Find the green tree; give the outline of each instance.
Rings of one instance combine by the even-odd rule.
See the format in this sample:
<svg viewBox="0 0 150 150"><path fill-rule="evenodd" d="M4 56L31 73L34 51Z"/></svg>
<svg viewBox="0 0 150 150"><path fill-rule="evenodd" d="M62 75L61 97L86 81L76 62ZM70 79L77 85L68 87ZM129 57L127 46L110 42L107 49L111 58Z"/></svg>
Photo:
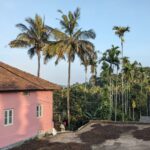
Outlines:
<svg viewBox="0 0 150 150"><path fill-rule="evenodd" d="M77 28L78 27L78 23L80 16L80 9L78 8L73 12L69 11L67 15L63 13L63 12L59 10L59 11L61 14L61 18L59 21L62 28L62 31L61 31L57 29L52 29L51 27L51 32L55 37L56 41L45 46L45 51L46 49L47 54L51 56L51 52L54 51L55 55L56 53L59 61L60 56L62 58L63 55L67 57L68 65L68 81L67 100L67 107L68 123L70 127L70 90L71 68L71 64L74 60L76 55L80 58L84 55L92 55L94 52L94 45L87 39L95 39L96 36L93 30L83 31L82 30Z"/></svg>
<svg viewBox="0 0 150 150"><path fill-rule="evenodd" d="M49 33L50 33L47 27L44 22L44 21L39 15L35 15L35 17L34 19L30 18L25 19L25 20L28 24L28 26L25 25L21 23L15 26L21 30L21 33L19 33L15 40L14 40L9 43L10 47L15 48L27 48L28 50L28 54L31 59L35 54L36 54L38 58L38 66L37 75L39 78L40 74L40 67L41 51L43 50L44 44L48 39L49 37Z"/></svg>

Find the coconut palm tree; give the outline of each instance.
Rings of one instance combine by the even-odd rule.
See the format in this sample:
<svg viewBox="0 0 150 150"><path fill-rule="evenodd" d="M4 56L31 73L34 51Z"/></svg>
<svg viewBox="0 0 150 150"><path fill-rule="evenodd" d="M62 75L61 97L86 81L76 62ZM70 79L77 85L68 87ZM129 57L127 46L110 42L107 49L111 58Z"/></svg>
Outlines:
<svg viewBox="0 0 150 150"><path fill-rule="evenodd" d="M62 28L62 31L57 29L51 28L50 27L51 32L54 36L56 40L55 42L51 43L46 45L45 48L46 53L51 55L51 51L55 51L55 52L57 55L57 60L58 60L63 56L67 58L68 64L68 79L67 98L67 108L68 124L70 127L70 89L71 69L71 64L75 59L76 55L81 59L82 59L84 55L93 55L94 51L94 45L87 39L95 39L96 35L93 30L84 31L80 28L81 29L76 28L78 27L78 23L80 16L80 9L78 8L73 12L69 11L67 15L65 14L60 10L59 11L61 15L61 19L59 19L60 24Z"/></svg>
<svg viewBox="0 0 150 150"><path fill-rule="evenodd" d="M125 42L124 35L125 33L130 31L130 28L128 27L118 26L114 26L113 29L114 30L116 35L120 38L121 44L122 58L122 60L124 55L122 54L124 54L123 43ZM124 91L123 93L124 87L123 89L124 84L123 73L122 74L122 119L124 122ZM122 65L123 67L123 62Z"/></svg>
<svg viewBox="0 0 150 150"><path fill-rule="evenodd" d="M40 77L40 66L41 52L43 49L44 43L48 40L49 36L49 31L47 27L44 22L44 21L40 16L36 14L34 19L30 18L25 19L25 20L28 24L28 26L25 26L27 25L20 23L15 26L21 30L21 33L19 33L15 40L14 40L9 43L10 47L15 48L27 48L28 50L28 54L31 59L35 54L36 54L38 58L38 65L37 76Z"/></svg>

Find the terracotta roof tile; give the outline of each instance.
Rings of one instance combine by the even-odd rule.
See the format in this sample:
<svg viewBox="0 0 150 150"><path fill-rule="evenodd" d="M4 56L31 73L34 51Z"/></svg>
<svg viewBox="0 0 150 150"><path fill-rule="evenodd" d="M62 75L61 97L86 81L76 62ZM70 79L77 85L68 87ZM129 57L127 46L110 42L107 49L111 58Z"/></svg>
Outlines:
<svg viewBox="0 0 150 150"><path fill-rule="evenodd" d="M57 90L62 88L60 86L45 80L37 77L26 72L22 71L18 69L8 65L2 62L0 62L0 91L18 91L35 90L39 90L37 91L44 90Z"/></svg>

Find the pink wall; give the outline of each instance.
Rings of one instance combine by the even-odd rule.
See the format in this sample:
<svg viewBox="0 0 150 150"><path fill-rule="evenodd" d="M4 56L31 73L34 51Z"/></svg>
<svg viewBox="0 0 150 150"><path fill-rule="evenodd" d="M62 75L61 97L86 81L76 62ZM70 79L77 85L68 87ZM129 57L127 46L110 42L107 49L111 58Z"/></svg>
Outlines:
<svg viewBox="0 0 150 150"><path fill-rule="evenodd" d="M31 91L29 95L25 95L23 92L9 93L0 93L0 148L4 147L22 140L24 140L34 136L41 130L46 131L50 130L53 126L52 117L53 112L52 108L53 96L52 92L48 91L42 91L40 92L32 92ZM4 126L4 110L7 109L14 109L14 120L13 125L8 126ZM41 104L43 107L43 115L41 118L37 118L36 115L36 108L37 104Z"/></svg>

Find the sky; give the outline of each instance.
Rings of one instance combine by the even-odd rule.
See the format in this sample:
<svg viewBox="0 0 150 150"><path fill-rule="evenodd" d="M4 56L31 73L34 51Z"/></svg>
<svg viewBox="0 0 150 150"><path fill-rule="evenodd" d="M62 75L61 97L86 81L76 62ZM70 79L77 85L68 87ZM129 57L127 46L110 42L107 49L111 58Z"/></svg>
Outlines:
<svg viewBox="0 0 150 150"><path fill-rule="evenodd" d="M81 10L81 16L79 21L79 25L83 30L93 29L96 33L97 36L95 40L91 41L95 44L96 50L103 52L111 47L112 43L116 46L120 46L120 42L118 37L114 33L112 29L114 25L121 26L129 26L131 31L125 35L124 55L129 57L132 61L136 60L142 63L143 66L150 66L150 0L0 0L0 20L1 18L0 27L0 60L8 64L30 73L36 75L37 71L37 57L35 56L32 60L28 57L27 53L27 49L13 49L8 46L8 44L11 40L15 39L19 31L15 26L18 23L25 23L25 18L34 17L36 13L46 18L45 19L45 23L50 26L60 28L59 23L57 19L60 15L57 10L60 9L66 13L71 10L74 11L78 6ZM50 60L48 64L44 65L42 60L41 73L41 77L52 82L57 83L63 85L67 85L67 70L68 66L66 61L62 61L56 66L54 63L55 60ZM71 83L84 82L84 68L81 64L79 59L77 57L71 67ZM88 72L88 77L90 77L90 68ZM98 72L100 72L100 65L98 68Z"/></svg>

